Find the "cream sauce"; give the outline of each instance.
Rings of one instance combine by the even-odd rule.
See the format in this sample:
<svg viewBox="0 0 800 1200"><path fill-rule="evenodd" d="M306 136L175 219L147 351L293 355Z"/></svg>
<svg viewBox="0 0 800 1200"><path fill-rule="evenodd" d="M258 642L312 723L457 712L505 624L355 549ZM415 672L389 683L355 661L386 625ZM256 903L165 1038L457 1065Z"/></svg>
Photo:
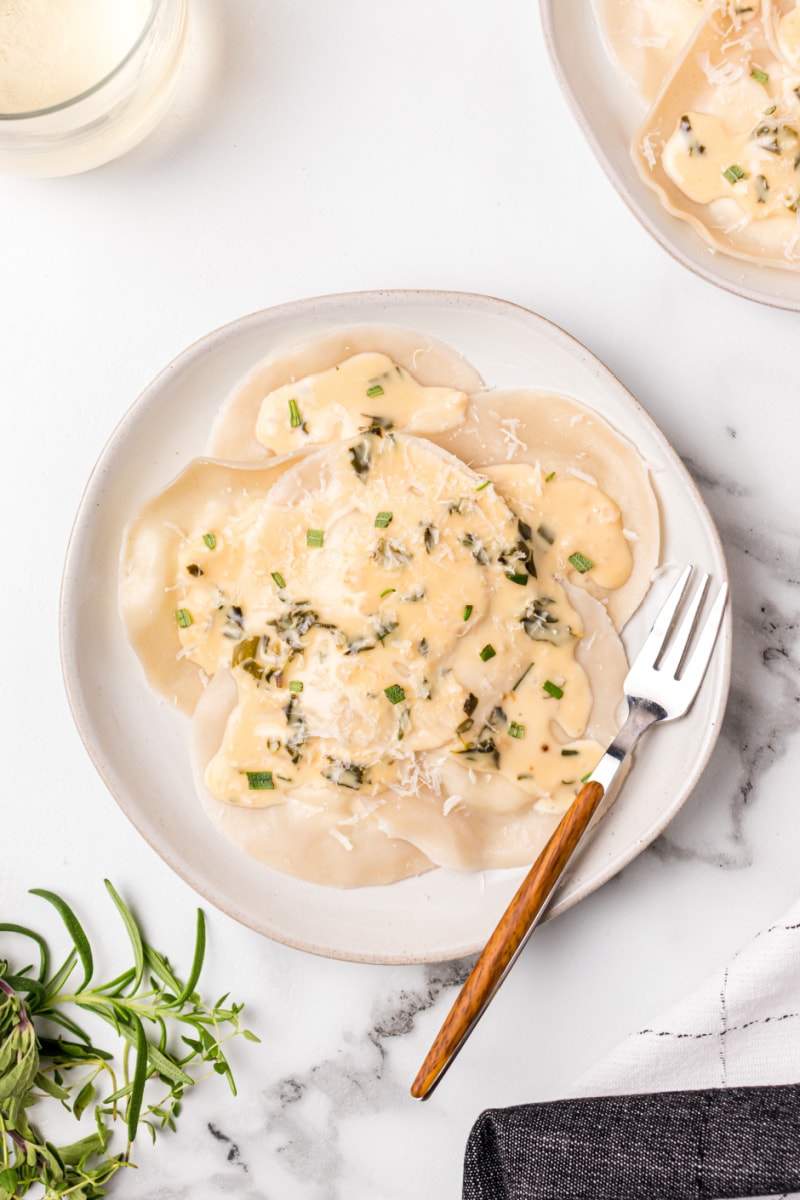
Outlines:
<svg viewBox="0 0 800 1200"><path fill-rule="evenodd" d="M382 353L360 353L331 368L277 389L264 397L256 424L256 439L278 455L299 452L311 446L349 438L374 423L384 429L401 428L414 433L436 433L453 427L463 420L468 398L465 393L451 388L421 386L408 371Z"/></svg>

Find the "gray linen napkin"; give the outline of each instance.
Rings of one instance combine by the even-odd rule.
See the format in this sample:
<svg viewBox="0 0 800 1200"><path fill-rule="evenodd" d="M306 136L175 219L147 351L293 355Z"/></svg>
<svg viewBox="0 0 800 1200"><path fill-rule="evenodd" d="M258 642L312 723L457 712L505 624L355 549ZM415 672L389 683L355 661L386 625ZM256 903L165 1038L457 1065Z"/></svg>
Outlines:
<svg viewBox="0 0 800 1200"><path fill-rule="evenodd" d="M483 1113L470 1135L465 1158L463 1200L707 1200L800 1193L800 978L800 900L782 920L767 928L692 994L624 1043L573 1087L576 1098Z"/></svg>

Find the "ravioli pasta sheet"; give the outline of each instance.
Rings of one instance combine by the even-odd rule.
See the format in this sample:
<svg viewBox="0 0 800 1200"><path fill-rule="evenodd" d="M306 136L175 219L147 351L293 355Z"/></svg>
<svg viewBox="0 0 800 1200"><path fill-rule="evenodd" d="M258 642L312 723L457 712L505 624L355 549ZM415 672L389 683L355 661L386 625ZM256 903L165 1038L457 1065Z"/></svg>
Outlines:
<svg viewBox="0 0 800 1200"><path fill-rule="evenodd" d="M272 868L310 881L343 887L383 884L441 866L468 871L530 863L619 727L627 666L619 632L649 587L658 558L660 520L647 472L634 448L600 418L568 398L532 391L487 391L473 369L454 350L409 331L367 327L342 331L260 363L226 401L211 436L211 458L197 460L131 519L122 552L121 609L128 635L155 690L191 716L198 792L205 812L223 836Z"/></svg>
<svg viewBox="0 0 800 1200"><path fill-rule="evenodd" d="M634 136L631 150L639 173L670 213L691 225L708 244L728 255L792 270L800 268L800 4L795 0L756 0L746 5L727 0L710 6L677 54L673 39L662 48L673 64L662 87L655 95L654 34L629 44L631 71L652 106ZM604 17L616 31L652 17L654 0L632 0L628 6L605 0ZM675 18L686 9L687 0L676 0L668 7Z"/></svg>

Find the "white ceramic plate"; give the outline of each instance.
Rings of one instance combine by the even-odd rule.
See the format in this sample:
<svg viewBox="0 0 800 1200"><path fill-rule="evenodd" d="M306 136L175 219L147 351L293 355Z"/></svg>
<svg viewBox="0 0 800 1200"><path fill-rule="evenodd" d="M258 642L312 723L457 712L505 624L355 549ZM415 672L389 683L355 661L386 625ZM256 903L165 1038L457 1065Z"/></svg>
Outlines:
<svg viewBox="0 0 800 1200"><path fill-rule="evenodd" d="M475 952L484 943L524 873L523 869L469 874L441 870L388 886L344 891L305 883L269 870L217 838L201 810L191 781L189 721L152 693L123 634L117 607L118 554L124 525L136 509L204 449L214 415L230 388L253 364L277 348L302 342L339 326L379 322L419 330L453 345L477 368L489 386L527 386L552 389L574 397L600 413L636 444L651 467L663 514L663 562L697 562L720 582L727 576L722 549L707 510L681 462L644 410L600 362L563 331L531 312L500 300L467 294L411 291L351 294L296 302L245 317L203 338L172 362L137 400L111 436L86 487L68 550L61 599L62 662L69 699L80 734L105 783L140 833L194 889L235 918L274 939L326 956L373 962L439 961ZM687 798L710 754L721 723L729 682L730 624L726 623L706 683L689 717L656 731L642 746L622 794L571 871L551 913L566 909L611 877L653 840ZM658 603L658 584L625 632L629 651L639 646Z"/></svg>
<svg viewBox="0 0 800 1200"><path fill-rule="evenodd" d="M629 153L630 140L646 114L646 105L623 72L609 57L592 0L540 0L540 9L546 41L559 82L585 136L609 178L630 209L659 244L687 268L713 283L742 297L773 306L800 311L800 272L744 261L715 251L685 222L665 211L656 194L641 181Z"/></svg>

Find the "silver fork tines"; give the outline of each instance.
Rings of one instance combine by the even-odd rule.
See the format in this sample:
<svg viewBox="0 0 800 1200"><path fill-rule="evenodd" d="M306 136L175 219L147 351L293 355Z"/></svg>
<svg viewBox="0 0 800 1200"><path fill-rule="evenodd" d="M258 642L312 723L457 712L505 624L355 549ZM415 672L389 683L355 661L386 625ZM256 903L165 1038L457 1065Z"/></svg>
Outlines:
<svg viewBox="0 0 800 1200"><path fill-rule="evenodd" d="M689 709L707 669L721 623L727 600L727 584L723 583L702 626L700 619L708 591L709 575L702 571L693 592L676 627L679 610L689 593L693 568L690 564L682 572L662 607L646 640L625 681L625 689L630 701L641 698L664 709L663 720L669 720L682 715ZM687 653L694 636L691 653Z"/></svg>

